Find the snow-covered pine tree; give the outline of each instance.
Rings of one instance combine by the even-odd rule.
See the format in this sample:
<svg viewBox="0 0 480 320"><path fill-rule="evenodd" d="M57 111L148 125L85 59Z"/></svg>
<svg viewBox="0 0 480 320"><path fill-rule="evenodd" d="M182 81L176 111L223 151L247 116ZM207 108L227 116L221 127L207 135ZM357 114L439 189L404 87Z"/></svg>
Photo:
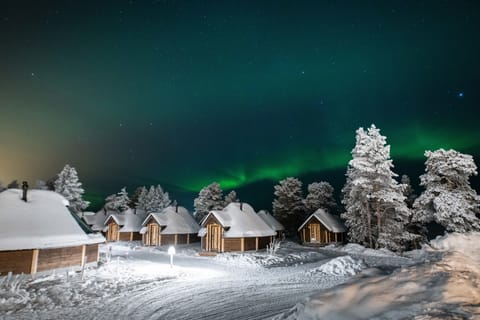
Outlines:
<svg viewBox="0 0 480 320"><path fill-rule="evenodd" d="M161 206L161 200L155 186L150 186L150 187L146 197L145 205L145 209L147 213L158 212L158 208L162 207Z"/></svg>
<svg viewBox="0 0 480 320"><path fill-rule="evenodd" d="M346 212L341 215L345 219L351 241L359 243L372 248L384 247L396 251L402 250L407 242L413 241L415 236L406 231L405 227L409 220L410 212L404 201L403 188L394 178L398 175L392 172L393 165L390 156L390 146L386 145L386 137L381 135L379 130L373 124L366 132L362 127L356 131L356 145L352 151L352 155L347 172L347 180L342 192L344 196L343 202Z"/></svg>
<svg viewBox="0 0 480 320"><path fill-rule="evenodd" d="M469 178L473 175L477 175L477 168L471 155L463 154L454 150L448 150L441 149L434 151L426 151L424 155L428 158L425 163L426 167L425 172L420 178L420 185L424 187L425 191L417 198L413 206L414 210L414 215L413 220L424 224L431 222L435 222L441 225L449 232L457 232L480 231L480 199L475 190L471 188Z"/></svg>
<svg viewBox="0 0 480 320"><path fill-rule="evenodd" d="M111 194L105 198L105 202L104 207L106 210L116 210L116 194Z"/></svg>
<svg viewBox="0 0 480 320"><path fill-rule="evenodd" d="M137 205L139 197L142 191L142 188L144 187L137 187L130 198L129 206L130 208L135 209Z"/></svg>
<svg viewBox="0 0 480 320"><path fill-rule="evenodd" d="M292 177L288 177L288 178L281 180L278 185L274 186L274 192L275 198L272 204L273 214L285 227L291 235L296 234L296 228L302 223L306 216L302 192L302 182L296 178Z"/></svg>
<svg viewBox="0 0 480 320"><path fill-rule="evenodd" d="M407 208L412 208L414 202L417 197L411 185L411 181L408 175L404 174L401 177L401 182L404 186L404 191L403 193L406 198L405 201L407 204Z"/></svg>
<svg viewBox="0 0 480 320"><path fill-rule="evenodd" d="M69 202L69 206L72 211L76 213L80 213L80 212L88 207L89 202L82 199L84 192L81 182L79 180L77 172L75 168L67 164L59 174L57 179L55 182L55 191L60 194L64 196Z"/></svg>
<svg viewBox="0 0 480 320"><path fill-rule="evenodd" d="M231 190L224 198L224 207L231 203L237 202L241 201L238 198L237 194L235 190Z"/></svg>
<svg viewBox="0 0 480 320"><path fill-rule="evenodd" d="M109 210L115 210L113 211L123 212L129 208L130 198L129 200L128 194L126 190L126 187L123 187L119 193L108 196L105 200L105 208Z"/></svg>
<svg viewBox="0 0 480 320"><path fill-rule="evenodd" d="M417 249L420 243L424 243L426 240L427 229L423 224L417 221L414 221L413 216L413 211L409 218L409 222L406 226L406 231L419 236L412 242L408 244L406 250ZM408 208L412 211L415 200L418 196L414 192L413 188L411 185L411 181L408 175L403 174L401 178L401 182L404 186L404 191L403 193L405 197L405 202Z"/></svg>
<svg viewBox="0 0 480 320"><path fill-rule="evenodd" d="M159 199L159 206L157 209L158 212L160 212L171 204L171 201L169 197L169 193L164 191L161 185L157 185L156 189L157 195Z"/></svg>
<svg viewBox="0 0 480 320"><path fill-rule="evenodd" d="M148 191L146 187L144 186L142 186L137 200L135 204L135 208L141 210L147 211L148 195Z"/></svg>
<svg viewBox="0 0 480 320"><path fill-rule="evenodd" d="M334 198L334 188L327 182L321 181L323 182L314 182L308 185L308 193L304 201L306 211L307 215L311 214L320 208L324 209L332 213L336 210L337 205Z"/></svg>
<svg viewBox="0 0 480 320"><path fill-rule="evenodd" d="M117 193L116 202L117 200L117 207L120 212L122 212L128 209L129 207L130 200L128 194L127 190L126 192L126 187L123 187L119 193Z"/></svg>
<svg viewBox="0 0 480 320"><path fill-rule="evenodd" d="M195 214L194 212L195 219L199 222L208 214L210 210L219 210L223 209L224 202L223 199L223 192L217 182L213 182L213 183L203 188L199 193L198 197L194 199L194 206Z"/></svg>

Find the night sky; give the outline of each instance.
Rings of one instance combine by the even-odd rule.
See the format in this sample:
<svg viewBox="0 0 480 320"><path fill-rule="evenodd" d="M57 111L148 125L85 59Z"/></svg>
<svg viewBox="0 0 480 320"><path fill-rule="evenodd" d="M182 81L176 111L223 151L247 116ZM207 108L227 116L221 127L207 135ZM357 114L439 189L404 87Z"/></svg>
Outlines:
<svg viewBox="0 0 480 320"><path fill-rule="evenodd" d="M243 200L268 209L271 203L274 182L288 176L299 176L306 182L328 179L338 189L342 184L357 128L375 123L388 138L397 173L409 173L415 182L423 169L424 149L451 148L473 154L478 165L480 153L480 87L480 1L439 1L190 1L2 1L0 5L0 180L5 184L14 179L49 179L67 163L76 167L90 199L97 200L126 186L131 190L138 185L159 183L185 206L191 207L194 194L211 181L218 181L225 190L235 188Z"/></svg>

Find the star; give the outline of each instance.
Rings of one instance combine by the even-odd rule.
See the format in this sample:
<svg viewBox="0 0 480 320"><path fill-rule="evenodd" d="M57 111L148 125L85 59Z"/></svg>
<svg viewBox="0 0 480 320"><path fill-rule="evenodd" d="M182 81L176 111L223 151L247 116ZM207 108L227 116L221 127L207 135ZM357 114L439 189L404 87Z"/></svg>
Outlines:
<svg viewBox="0 0 480 320"><path fill-rule="evenodd" d="M460 98L463 98L464 96L464 92L459 92L457 96Z"/></svg>

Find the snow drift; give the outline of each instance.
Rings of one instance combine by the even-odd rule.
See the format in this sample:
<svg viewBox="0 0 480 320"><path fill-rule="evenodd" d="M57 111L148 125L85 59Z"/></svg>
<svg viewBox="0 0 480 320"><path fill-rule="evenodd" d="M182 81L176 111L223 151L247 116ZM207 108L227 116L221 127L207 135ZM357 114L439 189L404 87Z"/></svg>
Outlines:
<svg viewBox="0 0 480 320"><path fill-rule="evenodd" d="M434 240L430 243L434 250L442 250L445 254L440 261L432 263L424 263L400 269L392 274L378 274L374 276L355 277L347 283L338 287L323 291L310 297L305 304L299 304L289 311L276 319L403 319L407 318L426 319L466 319L480 314L480 269L479 265L480 243L480 233L469 233L467 234L451 234Z"/></svg>

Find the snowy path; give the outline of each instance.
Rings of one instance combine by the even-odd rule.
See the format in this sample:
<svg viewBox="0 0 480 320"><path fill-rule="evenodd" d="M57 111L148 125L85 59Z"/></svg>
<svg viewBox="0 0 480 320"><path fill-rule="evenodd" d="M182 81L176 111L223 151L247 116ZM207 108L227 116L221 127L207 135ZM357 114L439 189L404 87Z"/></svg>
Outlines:
<svg viewBox="0 0 480 320"><path fill-rule="evenodd" d="M351 244L342 247L308 248L289 242L284 243L275 256L264 253L222 254L214 258L199 257L195 246L177 248L180 253L175 257L173 269L169 264L169 258L164 249L149 248L123 243L104 246L103 256L106 264L87 270L83 276L79 273L64 273L30 276L0 277L0 320L37 319L93 319L98 320L135 319L297 319L376 320L425 319L476 319L480 317L480 261L478 255L480 251L480 233L455 234L432 241L430 248L408 252L402 257L384 250L374 250ZM105 259L106 254L112 245L112 259Z"/></svg>
<svg viewBox="0 0 480 320"><path fill-rule="evenodd" d="M1 318L6 319L165 319L268 319L288 310L322 288L328 288L344 282L348 277L343 276L311 273L317 268L338 255L334 253L319 253L317 249L295 247L295 253L285 253L286 258L268 261L269 268L263 266L254 259L263 259L261 255L256 255L253 260L251 255L227 255L215 258L195 256L191 253L175 256L174 268L169 267L169 257L163 252L152 249L129 250L125 247L118 247L114 251L112 261L96 270L90 270L81 281L79 274L67 284L63 281L44 282L44 286L52 286L46 292L78 298L78 302L70 303L58 297L52 297L59 301L42 305L38 298L34 303Z"/></svg>

